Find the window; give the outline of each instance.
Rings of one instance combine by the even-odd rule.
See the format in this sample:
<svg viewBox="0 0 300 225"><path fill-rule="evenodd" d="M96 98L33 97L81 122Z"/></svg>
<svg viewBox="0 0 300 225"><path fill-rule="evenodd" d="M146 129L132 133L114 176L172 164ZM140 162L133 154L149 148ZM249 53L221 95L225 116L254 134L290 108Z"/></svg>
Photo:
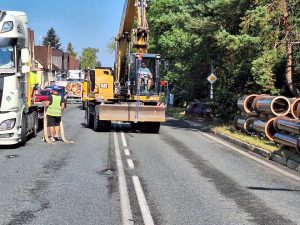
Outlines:
<svg viewBox="0 0 300 225"><path fill-rule="evenodd" d="M13 68L14 67L13 58L13 47L9 46L10 47L0 47L0 68L3 69Z"/></svg>

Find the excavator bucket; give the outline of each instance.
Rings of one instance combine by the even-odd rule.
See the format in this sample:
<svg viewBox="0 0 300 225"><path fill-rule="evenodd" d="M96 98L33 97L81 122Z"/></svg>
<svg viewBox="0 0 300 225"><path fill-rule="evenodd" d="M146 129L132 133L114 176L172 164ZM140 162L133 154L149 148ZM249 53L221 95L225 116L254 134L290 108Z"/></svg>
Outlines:
<svg viewBox="0 0 300 225"><path fill-rule="evenodd" d="M165 122L165 115L166 107L161 105L161 106L138 105L135 103L125 103L123 104L103 104L99 105L100 109L99 118L99 120L115 121L140 122Z"/></svg>

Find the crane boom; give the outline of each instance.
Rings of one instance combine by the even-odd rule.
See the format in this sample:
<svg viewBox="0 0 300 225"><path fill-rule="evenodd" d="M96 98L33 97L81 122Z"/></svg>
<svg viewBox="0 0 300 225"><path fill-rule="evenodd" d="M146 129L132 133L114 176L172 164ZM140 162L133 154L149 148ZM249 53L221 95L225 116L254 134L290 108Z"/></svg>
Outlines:
<svg viewBox="0 0 300 225"><path fill-rule="evenodd" d="M147 52L148 42L148 35L149 31L148 26L146 15L146 11L147 5L146 0L126 0L124 5L122 18L121 20L119 33L117 39L122 40L122 39L126 39L126 34L130 34L131 31L133 35L133 47L138 49L138 51L145 53ZM137 23L137 27L133 29L134 21L138 22Z"/></svg>
<svg viewBox="0 0 300 225"><path fill-rule="evenodd" d="M146 15L146 11L147 5L146 0L125 0L121 22L119 32L116 38L116 76L117 74L116 80L120 80L121 74L123 70L122 65L122 61L126 56L130 54L131 50L131 46L136 49L138 53L148 53L148 36L149 30ZM134 28L134 23L136 21L138 27Z"/></svg>

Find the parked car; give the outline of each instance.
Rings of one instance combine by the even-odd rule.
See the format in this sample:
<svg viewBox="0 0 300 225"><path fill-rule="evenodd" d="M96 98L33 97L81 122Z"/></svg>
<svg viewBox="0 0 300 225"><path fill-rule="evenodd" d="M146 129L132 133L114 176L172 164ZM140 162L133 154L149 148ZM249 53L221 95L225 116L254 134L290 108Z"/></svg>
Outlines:
<svg viewBox="0 0 300 225"><path fill-rule="evenodd" d="M195 102L190 102L187 107L186 112L186 113L190 115L203 117L208 118L213 118L214 116L213 106L212 103L208 102L201 102L197 100L193 101Z"/></svg>
<svg viewBox="0 0 300 225"><path fill-rule="evenodd" d="M50 89L42 89L39 94L35 94L34 98L34 102L40 102L47 101L49 96L52 94L52 90Z"/></svg>
<svg viewBox="0 0 300 225"><path fill-rule="evenodd" d="M63 86L55 85L51 85L53 86L46 86L45 89L50 89L51 91L54 87L59 89L59 91L60 95L64 97L65 103L67 102L67 95L66 88Z"/></svg>

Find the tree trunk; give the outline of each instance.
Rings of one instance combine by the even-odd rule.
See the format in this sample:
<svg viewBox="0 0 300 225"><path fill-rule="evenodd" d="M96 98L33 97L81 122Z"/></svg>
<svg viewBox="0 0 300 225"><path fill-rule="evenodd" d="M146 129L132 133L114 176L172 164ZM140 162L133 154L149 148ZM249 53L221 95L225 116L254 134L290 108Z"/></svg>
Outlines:
<svg viewBox="0 0 300 225"><path fill-rule="evenodd" d="M293 64L292 45L290 32L290 28L288 20L289 15L287 5L288 7L288 0L284 0L282 1L283 5L283 14L284 12L283 21L285 31L286 45L287 57L286 74L286 79L288 87L292 94L296 97L300 96L300 92L295 86L292 80L293 73L292 68Z"/></svg>

